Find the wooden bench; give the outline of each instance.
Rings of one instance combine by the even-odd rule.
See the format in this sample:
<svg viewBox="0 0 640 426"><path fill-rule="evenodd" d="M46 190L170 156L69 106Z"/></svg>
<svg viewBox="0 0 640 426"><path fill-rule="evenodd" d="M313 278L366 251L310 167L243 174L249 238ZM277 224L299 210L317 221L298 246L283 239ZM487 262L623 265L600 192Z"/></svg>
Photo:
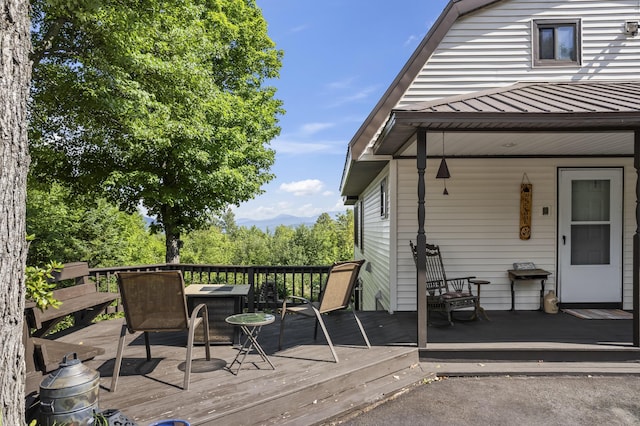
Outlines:
<svg viewBox="0 0 640 426"><path fill-rule="evenodd" d="M25 317L27 325L32 331L25 345L27 349L28 358L32 355L34 363L32 369L46 373L57 369L63 357L68 353L75 352L82 361L89 359L105 352L103 349L82 345L77 345L48 339L42 337L67 316L73 315L74 321L73 328L79 328L87 325L108 306L119 297L119 293L105 292L99 292L95 283L90 282L88 265L85 261L65 264L61 272L54 274L54 281L75 280L75 285L59 289L53 291L53 297L62 302L59 308L49 308L42 311L36 307L33 302L26 302ZM27 359L27 370L30 370L31 359Z"/></svg>
<svg viewBox="0 0 640 426"><path fill-rule="evenodd" d="M69 315L74 315L74 327L81 327L87 325L110 304L119 297L118 293L106 292L99 292L95 283L89 282L89 268L86 262L65 263L62 271L54 274L54 281L59 282L74 279L75 285L53 291L53 297L61 302L60 308L49 308L42 311L34 306L29 309L27 317L31 328L36 330L31 335L35 337L42 337L61 321Z"/></svg>

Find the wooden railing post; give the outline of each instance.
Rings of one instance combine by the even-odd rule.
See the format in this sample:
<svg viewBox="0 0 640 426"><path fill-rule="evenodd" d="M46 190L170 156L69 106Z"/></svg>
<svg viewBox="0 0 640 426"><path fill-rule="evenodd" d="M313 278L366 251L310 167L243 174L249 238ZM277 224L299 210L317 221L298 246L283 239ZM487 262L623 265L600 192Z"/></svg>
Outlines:
<svg viewBox="0 0 640 426"><path fill-rule="evenodd" d="M250 290L248 296L248 308L249 312L255 312L255 268L252 266L247 269L248 279L248 283L250 286Z"/></svg>

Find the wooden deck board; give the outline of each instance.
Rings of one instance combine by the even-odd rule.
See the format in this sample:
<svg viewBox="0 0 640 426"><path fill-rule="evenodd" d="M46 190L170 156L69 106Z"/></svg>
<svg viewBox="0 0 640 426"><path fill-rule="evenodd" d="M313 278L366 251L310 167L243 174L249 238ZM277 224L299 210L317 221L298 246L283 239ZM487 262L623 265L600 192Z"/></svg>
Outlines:
<svg viewBox="0 0 640 426"><path fill-rule="evenodd" d="M347 409L355 400L364 403L377 396L353 395L349 392L387 392L393 388L393 381L419 360L415 340L417 326L415 313L361 312L360 316L373 347L367 350L350 312L329 316L327 324L341 362L335 363L321 333L315 342L313 336L314 321L310 319L295 317L287 320L283 350L278 350L279 320L265 327L258 338L277 370L272 370L254 354L249 354L238 376L218 367L234 359L237 350L229 345L212 345L212 361L206 363L202 345L195 348L190 391L182 391L183 372L180 368L186 355L186 333L164 333L152 335L152 362L146 362L144 342L141 335L128 335L117 393L108 392L122 320L104 321L59 338L58 341L102 347L105 352L84 364L99 371L101 376L99 407L117 409L141 425L168 418L183 418L193 425L208 424L256 424L295 423L295 415L316 421L318 417L306 412L326 406L338 410L342 402ZM602 341L617 341L628 345L630 321L614 321L610 324L577 319L568 315L546 315L536 312L496 313L490 312L491 322L456 323L454 327L429 327L429 343L438 348L487 348L491 350L501 345L516 346L522 350L543 346L556 350L575 347L578 335L582 344L598 345ZM403 381L420 380L433 372L413 371Z"/></svg>
<svg viewBox="0 0 640 426"><path fill-rule="evenodd" d="M83 363L101 374L100 409L118 409L131 419L142 424L168 418L183 418L194 424L224 421L245 416L254 419L261 417L265 421L284 412L313 403L314 399L328 397L336 391L336 386L353 386L345 382L353 371L371 366L381 374L389 374L379 363L387 363L392 373L417 360L415 346L375 346L368 350L350 313L348 316L337 315L329 320L328 325L341 363L334 363L331 353L321 334L315 342L313 338L313 320L297 317L287 320L285 344L281 351L277 350L279 322L265 327L258 338L276 368L274 371L254 352L248 355L237 376L220 366L231 363L238 350L230 345L212 345L212 361L206 361L204 346L195 346L190 391L184 392L182 388L186 350L186 333L163 333L151 335L151 347L152 361L147 362L142 334L128 334L117 392L109 392L117 342L122 320L104 321L58 339L64 342L89 345L104 348L105 353ZM392 360L407 354L413 359L402 360L396 365ZM372 373L364 368L362 380L367 380ZM313 392L300 392L311 385Z"/></svg>

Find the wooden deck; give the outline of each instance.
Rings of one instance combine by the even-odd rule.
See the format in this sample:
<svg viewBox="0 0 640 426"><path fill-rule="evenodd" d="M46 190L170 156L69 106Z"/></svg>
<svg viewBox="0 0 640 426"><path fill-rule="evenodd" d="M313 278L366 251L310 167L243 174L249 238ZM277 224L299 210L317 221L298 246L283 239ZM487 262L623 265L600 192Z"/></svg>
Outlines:
<svg viewBox="0 0 640 426"><path fill-rule="evenodd" d="M143 338L140 334L128 336L117 393L108 392L122 320L103 321L62 337L58 341L101 347L105 352L84 364L99 371L101 376L100 409L117 409L140 425L171 418L185 419L193 425L222 424L226 425L315 424L343 412L371 404L434 373L423 369L419 361L438 359L482 359L503 347L512 349L502 355L514 357L514 347L522 353L543 350L548 354L571 353L574 357L578 348L587 353L599 352L595 348L626 354L627 359L640 360L639 348L631 348L631 320L602 321L580 320L567 314L549 315L538 312L488 312L492 321L457 322L453 327L428 327L428 350L417 351L416 344L416 313L363 312L359 314L372 344L371 350L366 348L351 314L342 312L328 317L327 324L341 362L334 363L329 349L320 334L317 343L313 339L313 320L295 317L287 321L284 349L277 351L279 321L265 327L258 338L276 369L272 369L255 354L249 355L238 376L223 368L235 357L236 349L227 345L213 346L211 362L204 361L204 348L195 348L190 391L181 390L186 340L186 333L152 335L152 362L146 362Z"/></svg>

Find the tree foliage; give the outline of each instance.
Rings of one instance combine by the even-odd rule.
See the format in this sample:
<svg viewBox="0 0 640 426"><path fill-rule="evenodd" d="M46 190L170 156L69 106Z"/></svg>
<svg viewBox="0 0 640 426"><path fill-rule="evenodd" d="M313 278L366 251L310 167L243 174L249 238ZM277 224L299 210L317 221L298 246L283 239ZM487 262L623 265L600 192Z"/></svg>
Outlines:
<svg viewBox="0 0 640 426"><path fill-rule="evenodd" d="M92 200L88 197L73 196L69 191L57 184L46 187L29 186L27 194L27 232L36 238L30 243L27 261L30 266L40 266L52 261L62 262L85 261L92 267L99 267L162 263L164 256L164 246L159 237L150 234L140 213L128 214L120 211L103 199Z"/></svg>
<svg viewBox="0 0 640 426"><path fill-rule="evenodd" d="M334 262L353 259L354 249L352 237L353 233L353 210L348 210L334 219L328 214L322 214L313 226L299 225L295 227L281 225L276 227L274 231L263 231L256 227L237 227L232 214L227 213L223 220L219 220L207 230L189 233L185 236L183 252L186 263L210 264L257 265L275 266L284 265L327 265ZM234 232L228 232L224 229L232 229Z"/></svg>
<svg viewBox="0 0 640 426"><path fill-rule="evenodd" d="M31 117L31 146L34 163L32 174L35 180L58 179L76 193L104 197L126 211L133 213L141 203L151 215L158 218L157 227L166 237L166 261L179 262L180 237L183 233L208 227L212 214L254 197L273 176L269 173L275 154L267 145L279 132L277 116L282 113L281 102L274 98L275 89L265 86L265 79L278 77L281 55L267 35L265 22L254 0L190 0L180 1L143 0L134 2L84 0L77 2L36 0L33 4L33 27L34 60Z"/></svg>

